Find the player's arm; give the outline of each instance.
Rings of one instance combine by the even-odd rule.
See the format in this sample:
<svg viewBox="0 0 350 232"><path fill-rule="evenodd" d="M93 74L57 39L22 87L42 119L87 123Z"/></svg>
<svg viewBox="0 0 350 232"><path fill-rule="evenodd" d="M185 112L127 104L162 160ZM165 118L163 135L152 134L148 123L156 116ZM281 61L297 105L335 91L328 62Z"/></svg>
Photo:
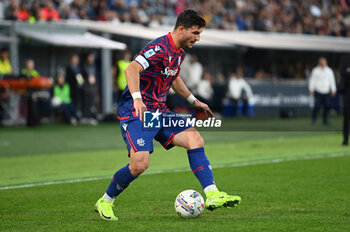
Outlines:
<svg viewBox="0 0 350 232"><path fill-rule="evenodd" d="M126 69L125 72L126 79L129 90L133 98L134 102L134 106L136 115L139 117L142 122L143 118L143 112L147 109L145 105L142 101L142 97L140 91L140 72L144 71L143 70L143 67L137 62L136 61L132 61Z"/></svg>
<svg viewBox="0 0 350 232"><path fill-rule="evenodd" d="M214 115L213 113L208 106L208 105L196 99L186 86L181 78L178 76L173 82L171 87L178 95L185 99L191 104L195 107L201 109L206 113L207 117L213 117Z"/></svg>

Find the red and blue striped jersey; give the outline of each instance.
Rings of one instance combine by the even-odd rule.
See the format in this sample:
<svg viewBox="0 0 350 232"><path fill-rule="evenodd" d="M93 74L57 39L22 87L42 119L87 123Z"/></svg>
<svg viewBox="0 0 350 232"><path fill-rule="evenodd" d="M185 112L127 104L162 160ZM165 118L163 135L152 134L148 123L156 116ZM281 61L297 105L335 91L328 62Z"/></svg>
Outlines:
<svg viewBox="0 0 350 232"><path fill-rule="evenodd" d="M164 112L168 111L166 104L166 97L174 79L177 78L180 72L180 67L185 57L185 53L183 49L178 49L173 41L170 31L167 35L157 38L146 45L134 59L137 62L143 67L143 70L140 74L140 90L142 97L142 99L148 110L152 111L159 109L160 112ZM126 118L134 115L135 110L133 104L133 100L128 87L125 88L119 103L119 118Z"/></svg>

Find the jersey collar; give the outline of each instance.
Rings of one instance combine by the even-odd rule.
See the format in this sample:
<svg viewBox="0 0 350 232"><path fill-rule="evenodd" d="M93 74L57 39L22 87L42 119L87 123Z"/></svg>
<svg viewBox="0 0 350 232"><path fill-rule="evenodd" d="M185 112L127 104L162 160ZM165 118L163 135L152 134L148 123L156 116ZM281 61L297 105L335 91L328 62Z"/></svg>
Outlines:
<svg viewBox="0 0 350 232"><path fill-rule="evenodd" d="M177 46L175 45L175 41L174 43L173 39L171 35L171 33L170 31L167 35L167 36L169 39L170 43L176 51L178 51L181 49L177 48Z"/></svg>

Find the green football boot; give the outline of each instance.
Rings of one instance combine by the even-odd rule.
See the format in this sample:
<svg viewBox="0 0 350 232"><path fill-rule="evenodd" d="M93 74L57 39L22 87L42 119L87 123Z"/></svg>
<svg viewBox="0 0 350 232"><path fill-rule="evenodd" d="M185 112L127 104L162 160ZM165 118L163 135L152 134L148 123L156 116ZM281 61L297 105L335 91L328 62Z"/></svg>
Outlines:
<svg viewBox="0 0 350 232"><path fill-rule="evenodd" d="M95 211L98 212L102 219L110 221L116 221L119 219L114 215L113 210L113 203L108 202L103 199L103 197L102 197L96 202L95 207Z"/></svg>
<svg viewBox="0 0 350 232"><path fill-rule="evenodd" d="M241 201L241 198L238 196L233 196L226 194L228 193L217 191L219 190L211 190L213 191L209 191L206 195L206 202L205 204L206 208L212 211L217 208L224 207L230 208L233 207L237 206Z"/></svg>

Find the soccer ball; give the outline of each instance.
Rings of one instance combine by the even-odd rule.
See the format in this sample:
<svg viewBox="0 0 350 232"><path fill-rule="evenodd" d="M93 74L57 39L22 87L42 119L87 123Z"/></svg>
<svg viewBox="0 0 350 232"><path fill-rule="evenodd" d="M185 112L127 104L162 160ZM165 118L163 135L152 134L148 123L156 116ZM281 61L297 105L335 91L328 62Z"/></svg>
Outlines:
<svg viewBox="0 0 350 232"><path fill-rule="evenodd" d="M180 216L184 218L196 218L200 216L204 211L204 200L200 193L194 190L187 190L183 191L176 197L175 202L175 207L176 213Z"/></svg>

